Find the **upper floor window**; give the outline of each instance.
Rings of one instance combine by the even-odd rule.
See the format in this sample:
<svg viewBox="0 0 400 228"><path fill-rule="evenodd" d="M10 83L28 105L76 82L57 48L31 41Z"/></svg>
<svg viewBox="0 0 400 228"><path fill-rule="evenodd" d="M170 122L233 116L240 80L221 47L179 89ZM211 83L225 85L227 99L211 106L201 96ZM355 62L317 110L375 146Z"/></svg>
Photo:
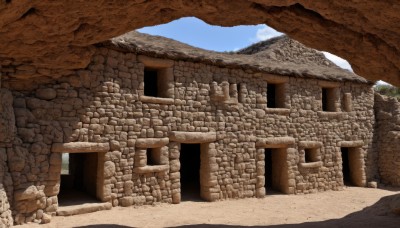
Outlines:
<svg viewBox="0 0 400 228"><path fill-rule="evenodd" d="M168 103L173 102L174 94L174 83L173 66L174 62L172 60L152 58L147 56L139 55L138 57L138 61L144 64L143 81L143 90L141 100L145 102ZM169 99L163 99L167 97Z"/></svg>
<svg viewBox="0 0 400 228"><path fill-rule="evenodd" d="M162 76L165 75L165 69L161 69L145 68L144 71L144 95L147 96L158 97L162 97L167 98L168 96L167 91L168 93L168 83L166 83L165 79L166 78Z"/></svg>
<svg viewBox="0 0 400 228"><path fill-rule="evenodd" d="M337 105L338 99L337 92L338 88L322 88L322 110L325 111L330 112L334 112L338 111L337 109Z"/></svg>
<svg viewBox="0 0 400 228"><path fill-rule="evenodd" d="M274 83L268 83L267 86L267 108L285 108L285 88L284 83L278 83L280 84Z"/></svg>

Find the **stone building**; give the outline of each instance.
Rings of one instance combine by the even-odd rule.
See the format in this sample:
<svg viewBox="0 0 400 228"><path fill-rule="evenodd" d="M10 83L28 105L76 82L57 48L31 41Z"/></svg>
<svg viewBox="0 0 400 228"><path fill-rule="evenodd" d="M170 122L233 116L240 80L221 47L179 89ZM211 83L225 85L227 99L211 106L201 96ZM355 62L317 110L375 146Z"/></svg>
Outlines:
<svg viewBox="0 0 400 228"><path fill-rule="evenodd" d="M67 215L124 206L160 203L176 203L197 197L208 202L232 198L263 197L273 191L289 194L305 194L329 190L340 190L346 185L365 187L368 181L379 181L378 150L374 150L374 95L371 83L348 71L338 68L320 53L286 37L281 37L257 44L236 53L219 53L198 49L169 39L132 32L97 45L90 63L85 69L55 71L9 60L2 60L2 75L0 115L0 185L1 217L4 224L35 222L47 223L53 215ZM64 153L69 162L62 171ZM24 80L23 75L37 76Z"/></svg>

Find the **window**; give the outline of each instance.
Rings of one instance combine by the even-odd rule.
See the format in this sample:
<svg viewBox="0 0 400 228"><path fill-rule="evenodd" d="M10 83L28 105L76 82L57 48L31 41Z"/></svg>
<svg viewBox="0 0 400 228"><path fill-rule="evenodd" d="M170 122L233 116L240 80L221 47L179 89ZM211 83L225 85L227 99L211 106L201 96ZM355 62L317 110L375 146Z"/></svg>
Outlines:
<svg viewBox="0 0 400 228"><path fill-rule="evenodd" d="M146 151L147 165L149 166L160 165L161 155L161 148L147 148Z"/></svg>
<svg viewBox="0 0 400 228"><path fill-rule="evenodd" d="M145 68L144 73L144 95L149 96L157 97L159 96L158 85L158 80L159 72L155 69L153 69Z"/></svg>
<svg viewBox="0 0 400 228"><path fill-rule="evenodd" d="M279 84L268 83L267 88L267 108L284 108L285 106L285 92L284 85L283 83Z"/></svg>
<svg viewBox="0 0 400 228"><path fill-rule="evenodd" d="M322 110L328 112L336 112L336 105L337 99L336 92L337 88L322 88Z"/></svg>
<svg viewBox="0 0 400 228"><path fill-rule="evenodd" d="M168 82L168 78L166 75L169 73L167 69L163 69L145 68L144 71L144 95L153 97L168 98L172 95L168 93L170 93L174 91L169 91L170 85L171 83Z"/></svg>
<svg viewBox="0 0 400 228"><path fill-rule="evenodd" d="M313 162L317 162L319 161L318 156L318 149L316 148L306 148L305 150L304 148L305 154L305 162L308 163Z"/></svg>
<svg viewBox="0 0 400 228"><path fill-rule="evenodd" d="M241 83L237 83L236 86L237 86L236 91L237 89L237 95L238 101L239 103L243 102L242 90L241 90L242 88Z"/></svg>
<svg viewBox="0 0 400 228"><path fill-rule="evenodd" d="M174 61L165 59L152 58L147 56L139 55L137 60L144 65L143 78L143 91L140 99L145 102L161 103L163 102L168 104L173 103L174 93L174 78L173 67Z"/></svg>

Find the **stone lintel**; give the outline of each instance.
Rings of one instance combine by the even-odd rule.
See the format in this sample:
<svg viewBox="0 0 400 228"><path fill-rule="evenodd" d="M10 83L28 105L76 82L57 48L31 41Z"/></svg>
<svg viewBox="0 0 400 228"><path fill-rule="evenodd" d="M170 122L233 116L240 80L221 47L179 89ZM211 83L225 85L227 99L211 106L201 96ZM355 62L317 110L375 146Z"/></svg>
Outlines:
<svg viewBox="0 0 400 228"><path fill-rule="evenodd" d="M265 73L256 73L256 76L260 77L265 80L269 83L278 84L285 83L289 82L289 77L285 76L271 74Z"/></svg>
<svg viewBox="0 0 400 228"><path fill-rule="evenodd" d="M111 149L109 143L103 143L83 142L71 142L69 143L54 143L52 146L51 151L57 153L75 153L102 152L107 152Z"/></svg>
<svg viewBox="0 0 400 228"><path fill-rule="evenodd" d="M335 118L337 119L341 119L345 118L348 114L347 112L337 112L339 111L334 112L322 111L318 111L317 113L319 117L327 118L331 118L331 119Z"/></svg>
<svg viewBox="0 0 400 228"><path fill-rule="evenodd" d="M320 161L316 162L302 163L299 163L299 166L303 168L315 168L322 167L322 162Z"/></svg>
<svg viewBox="0 0 400 228"><path fill-rule="evenodd" d="M272 137L268 138L257 138L256 145L256 147L265 148L284 148L289 146L287 145L291 145L295 143L295 139L292 137Z"/></svg>
<svg viewBox="0 0 400 228"><path fill-rule="evenodd" d="M216 132L208 132L204 133L200 132L190 132L176 131L172 131L169 135L170 140L182 143L193 143L191 144L198 143L203 143L212 142L216 141L217 137L216 136Z"/></svg>
<svg viewBox="0 0 400 228"><path fill-rule="evenodd" d="M319 148L323 146L323 143L322 142L314 141L299 141L299 147L304 148Z"/></svg>
<svg viewBox="0 0 400 228"><path fill-rule="evenodd" d="M169 165L155 165L153 166L136 167L132 170L136 173L148 173L161 172L168 171L169 169Z"/></svg>
<svg viewBox="0 0 400 228"><path fill-rule="evenodd" d="M166 68L171 67L174 65L174 61L169 59L164 59L154 58L142 55L140 55L137 57L139 62L143 63L146 67L161 68Z"/></svg>
<svg viewBox="0 0 400 228"><path fill-rule="evenodd" d="M153 97L149 96L142 95L141 97L140 95L140 101L148 103L165 104L174 104L174 99L172 98Z"/></svg>
<svg viewBox="0 0 400 228"><path fill-rule="evenodd" d="M364 143L362 140L358 140L356 141L342 141L338 142L338 146L341 147L361 147L365 144Z"/></svg>
<svg viewBox="0 0 400 228"><path fill-rule="evenodd" d="M320 81L319 80L318 85L325 88L332 88L339 87L341 84L339 82L327 81Z"/></svg>
<svg viewBox="0 0 400 228"><path fill-rule="evenodd" d="M156 148L164 146L168 144L169 142L169 138L140 138L136 140L136 145L134 145L138 148Z"/></svg>
<svg viewBox="0 0 400 228"><path fill-rule="evenodd" d="M270 114L277 114L286 115L290 114L291 110L287 108L266 108L265 111L265 113Z"/></svg>

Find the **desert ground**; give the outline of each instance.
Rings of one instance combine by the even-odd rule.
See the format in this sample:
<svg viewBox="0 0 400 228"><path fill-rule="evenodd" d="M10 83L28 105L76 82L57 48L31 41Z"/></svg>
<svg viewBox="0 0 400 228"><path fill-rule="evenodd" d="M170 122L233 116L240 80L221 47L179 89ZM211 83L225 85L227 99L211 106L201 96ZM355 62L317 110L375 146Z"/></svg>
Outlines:
<svg viewBox="0 0 400 228"><path fill-rule="evenodd" d="M400 193L400 188L373 189L367 188L346 187L343 191L331 191L305 195L287 195L273 194L261 199L252 198L248 199L229 200L214 202L187 201L177 205L165 204L159 204L152 206L130 207L116 207L111 210L67 217L53 217L51 223L43 225L35 224L27 224L18 227L22 228L29 227L29 228L38 227L44 228L51 227L97 227L101 228L112 227L118 228L131 227L206 227L223 228L247 226L254 227L400 227L400 217L393 215L387 214L390 204Z"/></svg>

